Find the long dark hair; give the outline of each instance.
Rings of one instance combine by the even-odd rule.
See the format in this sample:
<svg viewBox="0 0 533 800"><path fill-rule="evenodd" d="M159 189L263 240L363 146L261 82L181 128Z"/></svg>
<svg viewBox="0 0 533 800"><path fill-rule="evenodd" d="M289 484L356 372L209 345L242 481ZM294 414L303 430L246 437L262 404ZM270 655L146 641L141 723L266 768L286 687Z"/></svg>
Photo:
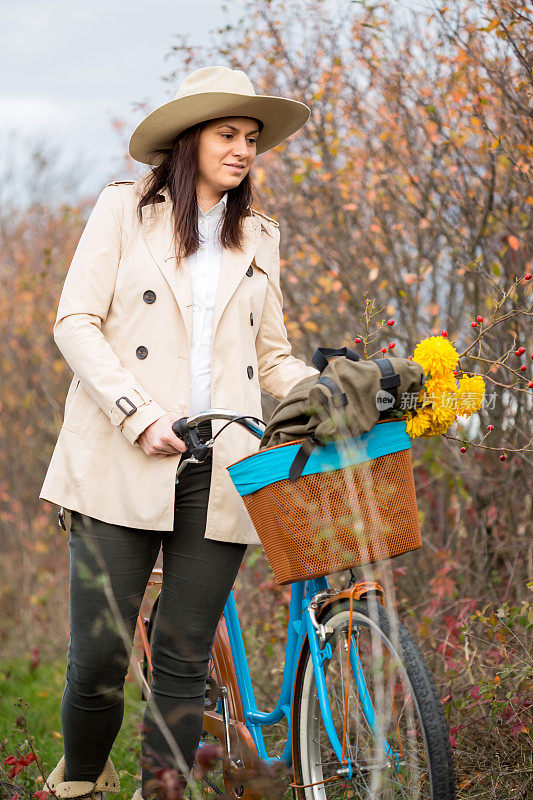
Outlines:
<svg viewBox="0 0 533 800"><path fill-rule="evenodd" d="M192 125L178 136L171 150L158 150L153 153L162 158L161 163L153 167L144 191L137 207L139 217L142 222L142 209L145 205L157 203L156 195L167 186L172 200L174 225L174 236L177 247L176 258L185 258L195 252L199 246L198 213L196 188L198 172L198 154L200 133L209 120ZM254 198L254 187L249 171L238 186L228 191L227 205L220 234L221 245L230 249L241 249L243 236L241 224L242 219L249 214ZM263 124L256 120L262 130Z"/></svg>

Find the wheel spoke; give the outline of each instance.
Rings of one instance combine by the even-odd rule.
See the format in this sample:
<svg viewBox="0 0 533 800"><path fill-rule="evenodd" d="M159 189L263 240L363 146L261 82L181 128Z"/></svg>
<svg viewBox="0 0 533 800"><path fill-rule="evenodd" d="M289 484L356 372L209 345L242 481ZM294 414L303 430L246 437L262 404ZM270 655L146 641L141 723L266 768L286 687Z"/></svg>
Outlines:
<svg viewBox="0 0 533 800"><path fill-rule="evenodd" d="M302 732L298 735L300 767L307 783L319 784L304 790L305 800L431 800L433 793L425 729L409 674L395 648L411 645L406 632L397 622L394 628L392 641L380 626L388 624L385 610L379 609L371 617L364 613L355 613L352 634L356 643L357 680L354 673L353 652L350 658L345 753L352 766L353 778L322 782L327 778L336 777L340 764L330 742L322 719L314 682L312 663L309 656L302 681L299 725ZM340 742L342 742L346 680L346 651L349 605L346 601L339 611L327 617L327 623L334 631L327 639L332 649L332 657L325 660L323 666L333 722ZM446 796L452 796L448 789L453 786L453 774L448 760L445 764ZM417 674L419 655L409 663L415 663L415 677L427 693L427 676ZM435 692L432 712L436 715L443 713ZM443 738L439 757L446 758L447 740ZM439 731L444 728L439 720Z"/></svg>

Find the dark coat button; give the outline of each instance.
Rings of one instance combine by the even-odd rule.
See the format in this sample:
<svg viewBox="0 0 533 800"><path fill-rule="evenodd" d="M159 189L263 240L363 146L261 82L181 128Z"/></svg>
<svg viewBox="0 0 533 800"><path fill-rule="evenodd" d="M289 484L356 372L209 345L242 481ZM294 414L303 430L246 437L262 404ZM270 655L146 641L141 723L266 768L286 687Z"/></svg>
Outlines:
<svg viewBox="0 0 533 800"><path fill-rule="evenodd" d="M137 358L142 359L146 358L148 353L148 351L147 347L143 346L139 346L136 350L136 354Z"/></svg>
<svg viewBox="0 0 533 800"><path fill-rule="evenodd" d="M252 327L253 325L253 314L251 311L250 316L250 323Z"/></svg>
<svg viewBox="0 0 533 800"><path fill-rule="evenodd" d="M247 270L246 273L247 276L251 277L253 274L253 269L252 265L250 265Z"/></svg>
<svg viewBox="0 0 533 800"><path fill-rule="evenodd" d="M150 304L154 303L156 298L156 293L152 290L146 290L143 294L143 299L145 303Z"/></svg>
<svg viewBox="0 0 533 800"><path fill-rule="evenodd" d="M247 368L247 373L249 378L252 379L253 377L253 369L251 365L248 365Z"/></svg>

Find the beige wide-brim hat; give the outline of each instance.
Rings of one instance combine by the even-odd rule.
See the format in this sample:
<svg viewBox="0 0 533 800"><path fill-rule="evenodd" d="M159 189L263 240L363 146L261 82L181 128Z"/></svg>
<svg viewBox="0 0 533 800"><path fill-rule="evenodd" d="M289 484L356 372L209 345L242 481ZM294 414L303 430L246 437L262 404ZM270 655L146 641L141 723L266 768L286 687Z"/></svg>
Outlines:
<svg viewBox="0 0 533 800"><path fill-rule="evenodd" d="M161 149L170 150L177 136L187 128L197 123L221 117L238 116L253 117L260 120L264 126L258 137L256 155L271 149L296 132L308 121L311 111L307 104L287 98L265 95L256 95L252 83L243 71L222 66L211 66L196 70L181 83L174 99L160 106L143 119L132 134L129 145L129 153L136 161L156 166L162 160L153 152Z"/></svg>

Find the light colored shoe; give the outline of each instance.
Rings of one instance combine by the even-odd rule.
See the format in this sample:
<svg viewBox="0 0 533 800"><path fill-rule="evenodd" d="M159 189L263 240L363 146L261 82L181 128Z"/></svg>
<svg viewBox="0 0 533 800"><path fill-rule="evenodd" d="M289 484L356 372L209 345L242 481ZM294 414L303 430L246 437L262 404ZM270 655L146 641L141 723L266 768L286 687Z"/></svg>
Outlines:
<svg viewBox="0 0 533 800"><path fill-rule="evenodd" d="M70 800L75 798L79 800L106 800L107 793L118 794L120 789L119 778L111 759L108 759L101 773L95 781L65 781L65 760L63 755L60 760L47 779L44 789L52 791L59 800Z"/></svg>

